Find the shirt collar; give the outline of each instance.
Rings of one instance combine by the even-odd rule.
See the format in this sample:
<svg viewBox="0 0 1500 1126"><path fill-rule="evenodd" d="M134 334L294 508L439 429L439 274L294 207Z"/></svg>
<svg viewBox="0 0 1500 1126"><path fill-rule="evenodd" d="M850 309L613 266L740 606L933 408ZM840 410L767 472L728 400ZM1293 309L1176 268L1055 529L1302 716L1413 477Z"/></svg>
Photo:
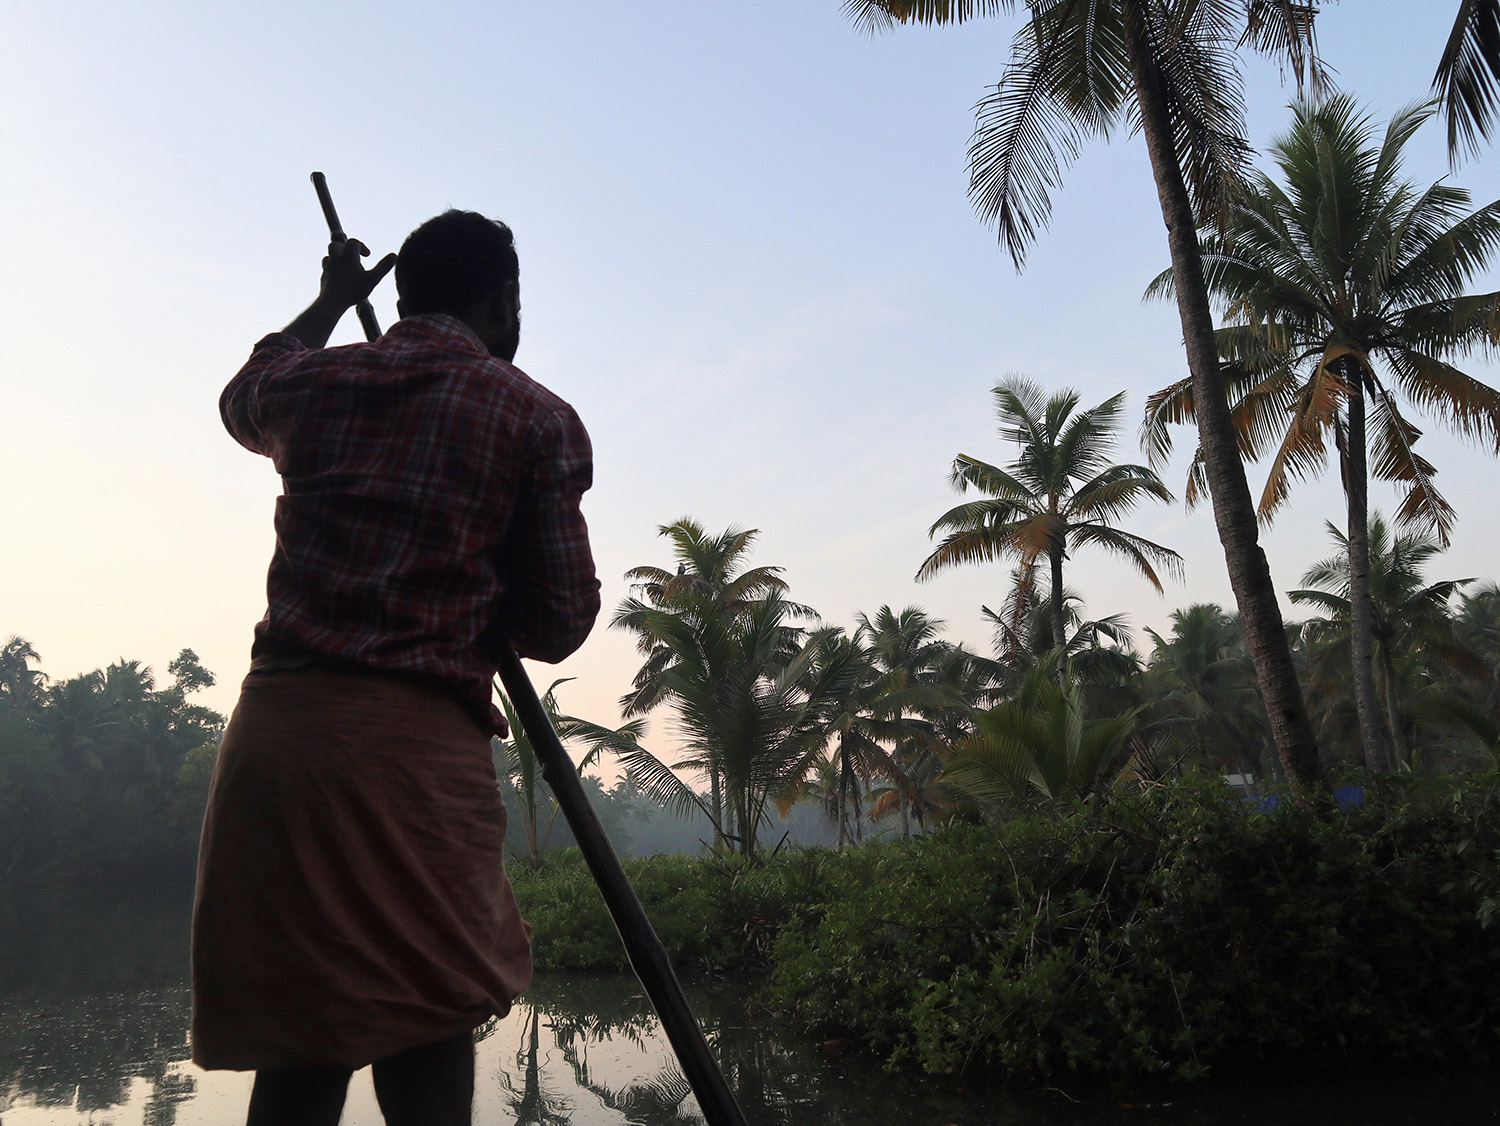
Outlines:
<svg viewBox="0 0 1500 1126"><path fill-rule="evenodd" d="M419 314L405 317L389 328L382 338L393 337L393 343L415 340L424 340L446 346L456 351L469 352L489 359L490 354L475 332L458 318L448 314Z"/></svg>

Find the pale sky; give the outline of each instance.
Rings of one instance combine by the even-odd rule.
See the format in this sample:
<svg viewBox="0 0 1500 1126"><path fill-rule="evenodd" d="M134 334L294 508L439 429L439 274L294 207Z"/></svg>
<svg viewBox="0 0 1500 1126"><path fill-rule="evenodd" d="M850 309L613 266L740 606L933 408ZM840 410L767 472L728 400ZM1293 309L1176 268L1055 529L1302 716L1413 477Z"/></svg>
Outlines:
<svg viewBox="0 0 1500 1126"><path fill-rule="evenodd" d="M178 649L192 646L221 681L203 700L228 712L247 664L251 628L263 611L276 474L222 432L215 399L259 336L282 326L312 298L326 235L307 173L326 172L348 231L383 254L420 221L452 205L487 212L514 226L521 258L525 326L517 364L575 404L595 439L597 485L586 501L607 608L592 639L558 670L532 668L539 685L568 674L564 708L609 723L638 663L629 638L605 627L631 566L671 562L656 527L688 514L715 531L734 525L762 530L754 562L784 566L793 597L848 627L856 612L917 604L950 623L950 638L990 651L978 607L1004 598L1005 567L970 567L916 585L930 523L957 500L945 480L956 452L1001 462L988 389L1006 372L1022 371L1049 389L1078 387L1086 406L1126 389L1130 422L1117 459L1143 461L1134 436L1146 394L1186 372L1174 308L1140 303L1143 287L1166 263L1165 238L1140 139L1087 148L1055 197L1054 219L1019 276L967 202L965 157L974 104L1001 74L1015 18L871 37L854 30L834 0L515 3L133 3L15 0L0 17L0 430L6 488L0 634L28 637L55 678L126 657L164 669ZM1346 0L1320 17L1324 56L1379 119L1425 92L1458 0ZM1125 611L1134 625L1165 629L1171 609L1207 599L1233 605L1208 510L1142 508L1127 526L1184 554L1188 576L1163 597L1111 558L1081 551L1067 573L1093 616ZM1460 517L1452 547L1430 578L1496 575L1495 461L1430 429L1423 445ZM1341 518L1337 491L1328 480L1302 487L1265 541L1280 590L1330 551L1322 521ZM1250 140L1261 147L1288 122L1276 69L1252 67ZM1423 184L1448 174L1436 121L1410 146L1406 176ZM1494 151L1451 176L1482 204L1500 195ZM383 324L395 317L389 282L375 299ZM335 341L359 338L351 315ZM1164 475L1180 495L1182 466Z"/></svg>

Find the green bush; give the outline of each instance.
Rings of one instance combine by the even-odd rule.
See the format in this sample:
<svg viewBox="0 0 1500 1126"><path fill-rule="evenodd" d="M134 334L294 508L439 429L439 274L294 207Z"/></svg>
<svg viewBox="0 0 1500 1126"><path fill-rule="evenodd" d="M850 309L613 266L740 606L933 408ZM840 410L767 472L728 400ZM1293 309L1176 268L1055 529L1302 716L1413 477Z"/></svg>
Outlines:
<svg viewBox="0 0 1500 1126"><path fill-rule="evenodd" d="M752 863L737 857L664 855L624 860L625 871L657 933L679 968L706 971L764 971L775 936L795 916L806 913L828 885L825 872L835 855L818 849L797 849L768 863ZM507 869L524 916L533 926L533 952L538 967L554 970L599 970L628 968L623 949L593 880L576 848L547 853L539 869L516 863Z"/></svg>
<svg viewBox="0 0 1500 1126"><path fill-rule="evenodd" d="M840 853L800 849L756 865L713 858L657 857L626 864L658 931L681 968L767 973L764 1000L809 1034L857 1038L894 1061L937 1073L984 1067L1029 1080L1068 1073L1106 1078L1198 1077L1219 1066L1457 1062L1493 1056L1500 1022L1500 929L1484 925L1500 899L1500 810L1494 778L1455 785L1396 777L1372 787L1363 809L1342 815L1285 801L1270 809L1249 808L1215 779L1192 778L1056 815L1037 813L994 826L958 826L925 838L869 844ZM514 877L542 968L618 968L625 962L592 882L575 851Z"/></svg>
<svg viewBox="0 0 1500 1126"><path fill-rule="evenodd" d="M1390 787L1361 812L1333 816L1286 802L1267 812L1249 812L1214 782L1190 780L1051 820L1031 817L994 828L965 828L892 851L875 882L845 887L824 915L787 926L775 949L771 997L808 1030L858 1035L891 1056L939 1073L980 1065L1031 1078L1069 1072L1113 1077L1200 1076L1219 1062L1454 1061L1493 1053L1500 1016L1500 935L1480 923L1481 894L1467 858L1493 858L1500 821L1493 791L1478 786L1439 805Z"/></svg>

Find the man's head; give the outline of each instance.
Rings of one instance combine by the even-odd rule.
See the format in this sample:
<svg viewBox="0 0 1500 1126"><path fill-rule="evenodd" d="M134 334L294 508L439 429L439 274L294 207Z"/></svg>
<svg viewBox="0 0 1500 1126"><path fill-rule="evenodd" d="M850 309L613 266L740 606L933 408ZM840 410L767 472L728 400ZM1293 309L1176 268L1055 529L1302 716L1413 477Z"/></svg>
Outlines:
<svg viewBox="0 0 1500 1126"><path fill-rule="evenodd" d="M510 227L471 211L450 210L422 224L410 234L401 247L395 271L399 313L402 317L428 313L445 313L456 317L473 329L491 353L508 361L514 359L519 339L519 312L518 260Z"/></svg>

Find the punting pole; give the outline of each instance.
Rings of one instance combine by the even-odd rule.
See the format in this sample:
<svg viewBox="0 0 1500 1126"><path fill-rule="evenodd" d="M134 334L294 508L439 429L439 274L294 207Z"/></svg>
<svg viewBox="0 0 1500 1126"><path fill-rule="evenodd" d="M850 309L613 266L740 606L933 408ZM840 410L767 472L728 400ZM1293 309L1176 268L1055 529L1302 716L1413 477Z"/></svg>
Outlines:
<svg viewBox="0 0 1500 1126"><path fill-rule="evenodd" d="M553 728L520 659L508 645L500 653L498 673L503 686L542 765L543 774L572 831L620 935L632 967L650 999L709 1126L747 1126L746 1119L691 1010L664 946L655 932L579 782L577 770ZM347 241L322 172L313 172L311 177L329 227L331 242ZM355 307L368 340L377 340L381 332L371 305L366 300Z"/></svg>
<svg viewBox="0 0 1500 1126"><path fill-rule="evenodd" d="M577 770L560 742L517 655L507 646L500 657L499 677L540 761L544 776L566 818L624 944L631 965L651 1001L709 1126L746 1126L746 1120L690 1008L663 944L656 934L580 784Z"/></svg>
<svg viewBox="0 0 1500 1126"><path fill-rule="evenodd" d="M310 177L316 192L329 229L330 241L340 243L347 241L347 237L343 229L330 194L324 174L315 170ZM368 300L362 300L354 308L368 340L373 341L379 337L381 333L372 305Z"/></svg>

